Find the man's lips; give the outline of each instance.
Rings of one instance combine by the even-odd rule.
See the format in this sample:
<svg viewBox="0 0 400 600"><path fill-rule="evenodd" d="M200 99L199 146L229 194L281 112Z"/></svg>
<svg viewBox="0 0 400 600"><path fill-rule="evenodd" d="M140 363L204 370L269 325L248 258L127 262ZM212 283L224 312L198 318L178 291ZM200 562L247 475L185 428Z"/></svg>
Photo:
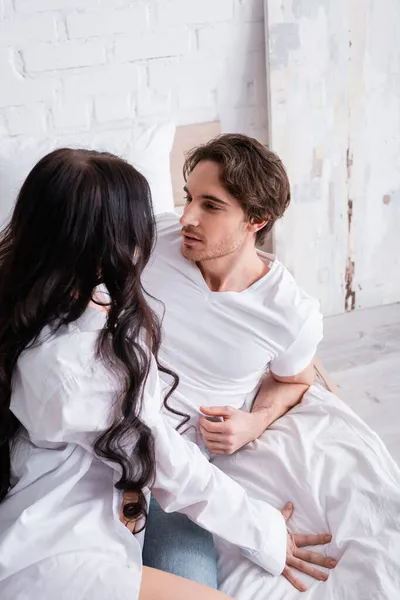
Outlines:
<svg viewBox="0 0 400 600"><path fill-rule="evenodd" d="M182 234L186 242L202 242L201 238L188 232L182 231Z"/></svg>

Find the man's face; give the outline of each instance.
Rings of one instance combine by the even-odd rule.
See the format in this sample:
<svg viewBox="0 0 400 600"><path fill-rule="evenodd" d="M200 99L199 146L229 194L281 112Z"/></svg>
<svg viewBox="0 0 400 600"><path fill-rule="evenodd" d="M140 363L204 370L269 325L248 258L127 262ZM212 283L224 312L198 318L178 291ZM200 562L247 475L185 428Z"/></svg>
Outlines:
<svg viewBox="0 0 400 600"><path fill-rule="evenodd" d="M245 214L239 202L227 192L221 184L219 177L219 165L211 161L200 161L188 177L185 188L187 196L185 209L180 221L182 228L182 240L181 251L183 256L188 259L197 262L223 257L239 250L248 236L255 237L248 230L248 223L245 218Z"/></svg>

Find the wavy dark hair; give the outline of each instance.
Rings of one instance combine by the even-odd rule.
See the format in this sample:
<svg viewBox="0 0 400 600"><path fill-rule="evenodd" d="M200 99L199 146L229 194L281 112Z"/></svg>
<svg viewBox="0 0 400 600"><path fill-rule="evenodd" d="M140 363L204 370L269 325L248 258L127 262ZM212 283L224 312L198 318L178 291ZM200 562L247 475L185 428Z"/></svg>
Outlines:
<svg viewBox="0 0 400 600"><path fill-rule="evenodd" d="M127 521L146 515L146 506L142 489L153 482L155 471L154 442L150 429L140 419L143 387L149 372L150 358L140 341L145 336L150 351L156 358L159 369L169 374L173 383L164 403L177 386L178 377L160 364L157 358L161 340L160 323L146 301L141 282L141 274L150 257L155 242L156 230L149 186L145 178L124 160L107 153L63 148L48 154L32 169L20 191L10 222L0 234L0 503L10 489L12 445L21 426L9 408L14 368L21 353L38 342L38 335L47 324L54 330L79 318L86 309L98 285L103 283L109 294L109 309L105 326L98 338L97 353L120 378L121 384L117 415L109 429L101 434L94 444L95 453L119 465L123 474L115 486L133 500L125 504L123 514ZM133 458L125 452L122 440L134 430L137 440Z"/></svg>

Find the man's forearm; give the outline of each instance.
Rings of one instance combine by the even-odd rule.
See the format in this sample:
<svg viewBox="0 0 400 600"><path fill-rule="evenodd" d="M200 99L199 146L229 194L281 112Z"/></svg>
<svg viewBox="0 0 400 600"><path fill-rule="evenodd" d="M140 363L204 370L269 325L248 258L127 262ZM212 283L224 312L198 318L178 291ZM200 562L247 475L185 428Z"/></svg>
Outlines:
<svg viewBox="0 0 400 600"><path fill-rule="evenodd" d="M222 422L211 422L204 416L200 416L200 430L207 448L213 454L232 454L241 448L260 437L270 425L291 408L299 403L309 386L304 383L282 382L277 380L275 375L267 374L262 379L258 393L254 401L251 412L230 407L201 407L203 415L223 417Z"/></svg>
<svg viewBox="0 0 400 600"><path fill-rule="evenodd" d="M255 414L260 424L260 434L275 421L293 407L299 403L309 387L310 386L296 383L285 383L277 381L269 372L263 378L259 391L253 404L251 412Z"/></svg>

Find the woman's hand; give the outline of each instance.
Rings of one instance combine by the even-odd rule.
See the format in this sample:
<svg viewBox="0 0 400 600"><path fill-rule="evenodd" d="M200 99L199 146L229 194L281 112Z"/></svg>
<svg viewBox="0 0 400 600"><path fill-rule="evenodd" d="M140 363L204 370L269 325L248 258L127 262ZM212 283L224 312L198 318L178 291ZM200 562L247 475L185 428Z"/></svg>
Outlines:
<svg viewBox="0 0 400 600"><path fill-rule="evenodd" d="M328 579L328 574L318 569L313 564L331 569L335 567L338 562L334 559L303 548L307 546L321 545L329 543L333 537L329 534L307 535L298 534L294 535L288 532L286 565L282 574L294 587L300 591L306 591L307 587L295 574L294 569L301 571L318 580L325 581ZM291 518L294 508L290 502L285 505L282 512L286 522Z"/></svg>

